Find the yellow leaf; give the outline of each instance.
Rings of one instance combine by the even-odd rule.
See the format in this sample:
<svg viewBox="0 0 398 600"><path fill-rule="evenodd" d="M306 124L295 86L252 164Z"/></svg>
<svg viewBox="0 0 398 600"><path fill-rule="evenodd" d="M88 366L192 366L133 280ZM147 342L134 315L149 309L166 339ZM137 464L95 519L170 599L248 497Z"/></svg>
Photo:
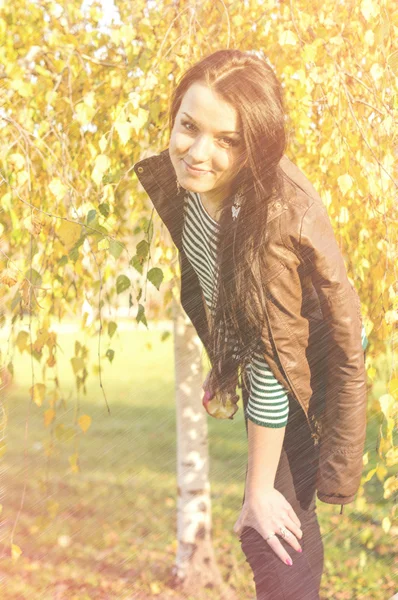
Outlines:
<svg viewBox="0 0 398 600"><path fill-rule="evenodd" d="M398 76L398 50L395 50L393 53L388 56L387 61L388 64L391 69L396 76Z"/></svg>
<svg viewBox="0 0 398 600"><path fill-rule="evenodd" d="M280 34L279 39L279 44L282 46L289 45L293 45L293 46L297 44L297 37L296 35L293 31L289 30L285 30Z"/></svg>
<svg viewBox="0 0 398 600"><path fill-rule="evenodd" d="M82 358L78 357L72 357L71 360L73 370L75 374L79 372L78 371L84 368L84 362Z"/></svg>
<svg viewBox="0 0 398 600"><path fill-rule="evenodd" d="M398 401L398 378L393 378L389 383L389 392L393 397L394 399Z"/></svg>
<svg viewBox="0 0 398 600"><path fill-rule="evenodd" d="M69 462L71 467L72 472L79 472L79 468L78 455L79 454L75 453L74 454L68 457Z"/></svg>
<svg viewBox="0 0 398 600"><path fill-rule="evenodd" d="M11 556L13 561L15 561L19 559L19 557L22 553L22 552L21 548L17 545L16 544L12 544L11 551Z"/></svg>
<svg viewBox="0 0 398 600"><path fill-rule="evenodd" d="M376 81L376 82L383 77L384 71L384 70L380 64L376 63L374 63L370 69L370 73L374 81Z"/></svg>
<svg viewBox="0 0 398 600"><path fill-rule="evenodd" d="M348 207L343 206L340 208L340 212L338 217L338 221L340 224L344 224L348 222L349 220L349 212L347 208Z"/></svg>
<svg viewBox="0 0 398 600"><path fill-rule="evenodd" d="M396 474L386 479L384 483L384 491L383 498L385 499L389 499L397 490L398 492L398 478Z"/></svg>
<svg viewBox="0 0 398 600"><path fill-rule="evenodd" d="M20 79L15 79L10 81L10 87L15 90L21 95L19 96L26 97L24 98L32 97L33 93L33 89L31 84L24 81Z"/></svg>
<svg viewBox="0 0 398 600"><path fill-rule="evenodd" d="M161 589L158 583L159 582L151 582L150 585L150 589L152 594L157 595L161 593Z"/></svg>
<svg viewBox="0 0 398 600"><path fill-rule="evenodd" d="M78 420L78 423L84 433L87 431L91 424L92 419L91 418L89 415L81 415Z"/></svg>
<svg viewBox="0 0 398 600"><path fill-rule="evenodd" d="M18 171L22 170L24 168L25 164L25 160L24 156L19 153L13 153L8 157L8 161L10 165L13 170Z"/></svg>
<svg viewBox="0 0 398 600"><path fill-rule="evenodd" d="M76 120L82 125L86 125L91 122L93 117L95 113L95 109L83 102L81 102L76 105L75 109L76 115Z"/></svg>
<svg viewBox="0 0 398 600"><path fill-rule="evenodd" d="M394 447L389 449L385 456L386 460L386 466L390 467L393 466L398 465L398 447Z"/></svg>
<svg viewBox="0 0 398 600"><path fill-rule="evenodd" d="M98 242L98 249L101 250L105 249L103 250L109 249L109 240L108 238L104 238Z"/></svg>
<svg viewBox="0 0 398 600"><path fill-rule="evenodd" d="M370 367L367 372L370 379L373 381L377 373L376 369L374 367Z"/></svg>
<svg viewBox="0 0 398 600"><path fill-rule="evenodd" d="M99 154L96 158L95 165L91 174L91 177L98 186L101 182L105 171L109 168L110 164L110 160L107 156L103 154Z"/></svg>
<svg viewBox="0 0 398 600"><path fill-rule="evenodd" d="M236 27L240 27L244 22L244 18L241 14L237 14L232 17L232 22Z"/></svg>
<svg viewBox="0 0 398 600"><path fill-rule="evenodd" d="M93 108L95 105L95 95L94 91L88 91L84 96L83 100L86 105Z"/></svg>
<svg viewBox="0 0 398 600"><path fill-rule="evenodd" d="M351 176L347 173L343 175L339 177L338 176L337 182L339 187L343 194L344 195L352 188L353 180Z"/></svg>
<svg viewBox="0 0 398 600"><path fill-rule="evenodd" d="M95 162L95 168L99 171L103 173L109 168L110 164L110 160L108 156L104 154L100 154L96 157Z"/></svg>
<svg viewBox="0 0 398 600"><path fill-rule="evenodd" d="M390 394L383 394L379 399L380 406L383 413L386 419L390 418L390 413L392 408L394 404L394 397Z"/></svg>
<svg viewBox="0 0 398 600"><path fill-rule="evenodd" d="M367 30L364 36L364 40L366 44L370 47L374 45L375 38L374 34L372 30Z"/></svg>
<svg viewBox="0 0 398 600"><path fill-rule="evenodd" d="M390 517L384 517L382 521L382 529L386 532L384 533L388 533L391 527L391 522L389 518Z"/></svg>
<svg viewBox="0 0 398 600"><path fill-rule="evenodd" d="M118 122L120 123L115 123L115 128L119 136L121 142L123 146L129 141L132 135L132 127L131 123L127 123L127 122L122 123Z"/></svg>
<svg viewBox="0 0 398 600"><path fill-rule="evenodd" d="M107 145L107 139L105 134L103 134L100 139L99 144L99 146L102 154L105 150Z"/></svg>
<svg viewBox="0 0 398 600"><path fill-rule="evenodd" d="M30 388L30 391L33 397L33 401L35 402L37 406L41 406L44 399L46 388L45 384L41 383L36 383L38 384L34 384L34 386Z"/></svg>
<svg viewBox="0 0 398 600"><path fill-rule="evenodd" d="M16 343L17 346L20 352L22 353L27 347L29 337L29 333L25 331L19 331L17 336Z"/></svg>
<svg viewBox="0 0 398 600"><path fill-rule="evenodd" d="M107 203L111 206L113 205L115 201L114 190L114 186L110 184L106 184L103 188L102 202L106 202Z"/></svg>
<svg viewBox="0 0 398 600"><path fill-rule="evenodd" d="M44 419L45 427L48 427L54 419L56 414L54 409L50 408L51 409L47 409L44 414Z"/></svg>
<svg viewBox="0 0 398 600"><path fill-rule="evenodd" d="M72 247L78 240L80 238L82 226L76 223L71 222L67 221L62 221L62 222L57 232L60 239L64 246L68 248Z"/></svg>
<svg viewBox="0 0 398 600"><path fill-rule="evenodd" d="M21 171L17 173L17 182L18 186L22 186L28 179L28 173L25 171Z"/></svg>
<svg viewBox="0 0 398 600"><path fill-rule="evenodd" d="M376 473L377 467L375 468L370 470L367 474L364 479L364 483L368 482L373 476Z"/></svg>
<svg viewBox="0 0 398 600"><path fill-rule="evenodd" d="M388 471L384 464L380 463L379 463L376 469L376 475L380 482L384 483L383 482Z"/></svg>
<svg viewBox="0 0 398 600"><path fill-rule="evenodd" d="M146 123L148 118L149 112L146 110L139 107L137 113L137 115L131 114L129 116L129 122L130 120L132 126L137 134L141 132L140 131Z"/></svg>
<svg viewBox="0 0 398 600"><path fill-rule="evenodd" d="M56 198L56 199L61 200L63 199L67 190L67 189L64 185L59 178L53 178L50 182L48 186L48 187L52 193Z"/></svg>
<svg viewBox="0 0 398 600"><path fill-rule="evenodd" d="M364 17L367 21L371 21L370 20L378 15L380 11L378 4L375 0L362 0L360 7L361 12Z"/></svg>
<svg viewBox="0 0 398 600"><path fill-rule="evenodd" d="M130 25L123 25L120 29L120 36L119 40L123 42L124 46L129 46L134 38L135 40L136 38L136 30Z"/></svg>

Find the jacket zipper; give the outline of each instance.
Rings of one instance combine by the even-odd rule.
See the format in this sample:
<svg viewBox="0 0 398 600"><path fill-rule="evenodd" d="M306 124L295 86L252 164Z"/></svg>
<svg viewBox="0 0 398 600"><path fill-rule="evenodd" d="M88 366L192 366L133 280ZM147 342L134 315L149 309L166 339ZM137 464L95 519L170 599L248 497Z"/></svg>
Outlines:
<svg viewBox="0 0 398 600"><path fill-rule="evenodd" d="M276 343L275 343L269 319L268 312L267 308L265 306L265 311L268 322L269 329L273 344L276 350L277 355L284 374L290 386L292 391L300 405L305 414L315 445L319 444L319 438L320 438L319 434L313 427L306 410L305 409L299 399L299 397L295 388L285 369L283 369L282 362L280 358Z"/></svg>
<svg viewBox="0 0 398 600"><path fill-rule="evenodd" d="M298 398L298 395L290 379L285 370L283 370L286 378L291 388L295 395L297 400L302 408L306 416L309 427L312 434L311 434L314 440L314 445L318 445L320 437L317 431L313 429L312 425L308 416L307 412L302 405ZM280 365L283 367L279 355L274 339L269 321L268 312L265 306L265 310L268 321L269 329L273 343L277 353ZM341 504L340 515L343 514L343 504Z"/></svg>

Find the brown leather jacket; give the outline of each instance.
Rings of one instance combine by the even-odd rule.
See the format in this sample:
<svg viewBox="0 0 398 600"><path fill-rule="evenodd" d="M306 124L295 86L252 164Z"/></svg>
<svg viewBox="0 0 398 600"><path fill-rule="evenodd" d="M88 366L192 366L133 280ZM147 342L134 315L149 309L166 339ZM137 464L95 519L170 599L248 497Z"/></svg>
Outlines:
<svg viewBox="0 0 398 600"><path fill-rule="evenodd" d="M362 319L358 294L348 279L344 261L336 240L325 206L315 189L302 172L284 155L280 163L289 192L286 202L275 200L270 206L265 240L267 244L266 269L259 274L264 292L262 300L267 322L261 336L264 346L264 356L277 380L290 392L304 410L316 444L319 440L319 463L316 486L318 499L326 503L343 505L352 502L359 487L363 466L362 459L366 433L367 388L364 355L361 340ZM170 233L179 253L181 272L181 302L205 347L207 347L208 325L203 294L197 276L182 249L183 206L184 189L177 192L175 172L167 149L161 153L139 161L134 166L135 173Z"/></svg>

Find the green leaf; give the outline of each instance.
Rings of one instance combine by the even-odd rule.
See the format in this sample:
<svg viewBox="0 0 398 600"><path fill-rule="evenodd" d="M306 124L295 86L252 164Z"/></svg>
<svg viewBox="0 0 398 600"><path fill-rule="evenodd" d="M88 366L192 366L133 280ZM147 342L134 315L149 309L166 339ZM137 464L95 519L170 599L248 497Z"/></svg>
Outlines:
<svg viewBox="0 0 398 600"><path fill-rule="evenodd" d="M136 252L137 256L144 259L148 256L149 250L149 245L147 241L146 240L142 240L137 244L136 248Z"/></svg>
<svg viewBox="0 0 398 600"><path fill-rule="evenodd" d="M86 221L87 224L89 224L95 219L96 215L96 211L95 209L91 209L87 214Z"/></svg>
<svg viewBox="0 0 398 600"><path fill-rule="evenodd" d="M153 236L154 231L153 220L151 219L148 226L147 233L149 245L151 243Z"/></svg>
<svg viewBox="0 0 398 600"><path fill-rule="evenodd" d="M127 276L123 275L119 275L117 278L116 286L117 294L119 294L128 289L131 283L129 278Z"/></svg>
<svg viewBox="0 0 398 600"><path fill-rule="evenodd" d="M110 208L108 204L106 203L101 203L98 207L99 210L102 215L106 218L109 216L110 212Z"/></svg>
<svg viewBox="0 0 398 600"><path fill-rule="evenodd" d="M159 290L160 285L163 280L163 271L159 268L155 267L151 269L150 269L148 273L148 280Z"/></svg>
<svg viewBox="0 0 398 600"><path fill-rule="evenodd" d="M114 352L112 349L108 349L106 353L106 357L108 358L111 363L112 363L114 356L115 353Z"/></svg>
<svg viewBox="0 0 398 600"><path fill-rule="evenodd" d="M108 334L111 339L117 328L117 324L114 322L109 322L108 325Z"/></svg>
<svg viewBox="0 0 398 600"><path fill-rule="evenodd" d="M116 259L118 259L121 253L125 247L124 244L121 243L115 240L111 239L109 242L109 251L112 256Z"/></svg>
<svg viewBox="0 0 398 600"><path fill-rule="evenodd" d="M136 255L132 257L129 264L135 268L142 276L143 273L143 264L141 259Z"/></svg>
<svg viewBox="0 0 398 600"><path fill-rule="evenodd" d="M67 255L63 255L58 261L58 263L61 267L62 266L68 263L68 257Z"/></svg>
<svg viewBox="0 0 398 600"><path fill-rule="evenodd" d="M34 269L28 269L25 274L25 278L26 278L34 285L40 286L42 282L42 278L40 274Z"/></svg>
<svg viewBox="0 0 398 600"><path fill-rule="evenodd" d="M77 247L75 247L69 252L68 256L71 261L72 259L72 262L76 262L78 260L79 256L79 252Z"/></svg>
<svg viewBox="0 0 398 600"><path fill-rule="evenodd" d="M137 323L141 322L148 328L147 320L146 319L145 314L145 310L143 306L144 305L139 304L138 306L138 310L136 318Z"/></svg>

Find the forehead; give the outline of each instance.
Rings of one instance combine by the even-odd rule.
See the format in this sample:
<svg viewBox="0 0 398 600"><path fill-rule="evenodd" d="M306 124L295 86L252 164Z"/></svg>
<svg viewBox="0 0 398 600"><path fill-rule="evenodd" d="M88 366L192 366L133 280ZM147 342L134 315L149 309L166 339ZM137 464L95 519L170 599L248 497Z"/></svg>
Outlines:
<svg viewBox="0 0 398 600"><path fill-rule="evenodd" d="M183 97L179 111L179 113L186 112L198 123L204 127L221 131L229 131L238 130L240 122L239 115L236 109L219 95L212 90L204 83L194 82L188 89Z"/></svg>

